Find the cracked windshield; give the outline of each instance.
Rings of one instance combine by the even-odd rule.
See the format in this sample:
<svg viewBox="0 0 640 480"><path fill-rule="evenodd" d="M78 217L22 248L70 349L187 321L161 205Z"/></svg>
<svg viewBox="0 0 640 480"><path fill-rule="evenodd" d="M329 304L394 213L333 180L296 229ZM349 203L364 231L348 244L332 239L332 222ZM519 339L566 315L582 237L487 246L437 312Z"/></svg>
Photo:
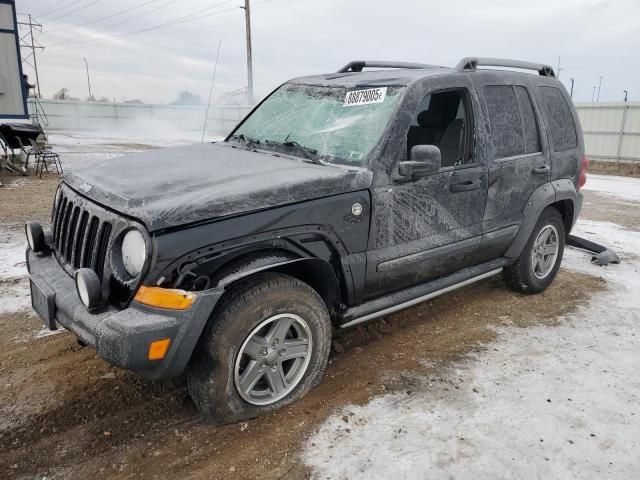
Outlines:
<svg viewBox="0 0 640 480"><path fill-rule="evenodd" d="M301 156L317 162L327 162L361 166L382 135L403 92L403 87L349 88L339 87L326 87L286 84L272 95L236 130L231 138L242 141L254 147L280 151Z"/></svg>

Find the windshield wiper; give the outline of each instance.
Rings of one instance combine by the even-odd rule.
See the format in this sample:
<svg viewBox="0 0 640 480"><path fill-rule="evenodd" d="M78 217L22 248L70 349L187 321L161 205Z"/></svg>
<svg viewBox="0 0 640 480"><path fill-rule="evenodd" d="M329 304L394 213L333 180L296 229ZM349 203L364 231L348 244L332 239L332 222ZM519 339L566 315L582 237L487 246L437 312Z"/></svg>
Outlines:
<svg viewBox="0 0 640 480"><path fill-rule="evenodd" d="M251 149L255 149L256 144L260 144L260 140L254 139L243 134L238 134L240 135L232 135L231 138L233 139L242 141L245 145Z"/></svg>
<svg viewBox="0 0 640 480"><path fill-rule="evenodd" d="M282 146L286 147L290 149L294 149L301 153L304 157L312 162L312 163L320 165L326 165L317 156L318 152L317 150L303 145L294 140L286 140L282 142L271 140L265 140L265 144L270 145Z"/></svg>

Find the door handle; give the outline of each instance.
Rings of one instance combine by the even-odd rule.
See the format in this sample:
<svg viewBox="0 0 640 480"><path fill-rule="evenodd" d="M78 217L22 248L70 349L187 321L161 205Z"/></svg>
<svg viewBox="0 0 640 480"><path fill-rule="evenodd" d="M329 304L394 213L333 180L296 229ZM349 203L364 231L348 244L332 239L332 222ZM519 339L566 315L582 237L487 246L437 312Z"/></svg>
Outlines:
<svg viewBox="0 0 640 480"><path fill-rule="evenodd" d="M537 175L547 174L550 170L550 169L549 165L542 165L537 167L536 166L533 170L533 173Z"/></svg>
<svg viewBox="0 0 640 480"><path fill-rule="evenodd" d="M454 183L450 184L450 192L459 192L468 191L480 188L480 180L467 180L462 182Z"/></svg>

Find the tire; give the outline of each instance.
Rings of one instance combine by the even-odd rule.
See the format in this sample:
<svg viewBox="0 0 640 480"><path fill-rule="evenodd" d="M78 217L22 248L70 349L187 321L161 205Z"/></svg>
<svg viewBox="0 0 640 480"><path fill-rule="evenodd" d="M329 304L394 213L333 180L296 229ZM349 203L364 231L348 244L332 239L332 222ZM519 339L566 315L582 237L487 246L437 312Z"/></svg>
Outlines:
<svg viewBox="0 0 640 480"><path fill-rule="evenodd" d="M274 273L262 273L237 283L221 299L203 333L189 366L187 380L189 392L198 410L207 420L216 424L225 424L256 417L284 406L301 398L321 381L327 366L331 342L332 326L326 306L318 294L308 285L290 276Z"/></svg>
<svg viewBox="0 0 640 480"><path fill-rule="evenodd" d="M559 212L554 207L547 207L540 216L532 232L530 237L517 260L511 265L503 269L503 277L508 286L521 293L532 294L542 292L552 283L559 269L562 260L565 244L565 228L563 220ZM554 236L556 241L557 249L552 246ZM550 233L548 237L542 238L546 233ZM545 244L540 248L541 240ZM551 252L555 251L553 258Z"/></svg>

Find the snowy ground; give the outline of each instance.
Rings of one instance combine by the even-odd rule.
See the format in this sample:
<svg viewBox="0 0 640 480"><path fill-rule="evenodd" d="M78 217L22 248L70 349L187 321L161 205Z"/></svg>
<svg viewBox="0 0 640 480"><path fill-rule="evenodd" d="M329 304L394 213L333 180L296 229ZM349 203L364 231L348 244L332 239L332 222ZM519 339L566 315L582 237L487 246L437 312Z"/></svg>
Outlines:
<svg viewBox="0 0 640 480"><path fill-rule="evenodd" d="M610 198L615 198L624 201L640 203L640 178L623 177L599 175L589 175L587 184L585 186L585 190L592 191Z"/></svg>
<svg viewBox="0 0 640 480"><path fill-rule="evenodd" d="M573 315L561 319L557 327L542 326L525 329L504 327L499 330L499 341L433 378L420 378L421 387L410 395L396 394L377 397L364 406L354 406L334 413L308 441L302 458L312 468L316 479L347 479L400 478L406 479L585 478L635 479L640 473L640 296L640 232L627 230L613 223L579 220L575 234L600 242L604 239L621 255L622 264L603 267L593 266L583 251L566 249L563 268L604 278L608 289L594 296ZM589 190L635 203L631 208L640 208L640 180L590 175Z"/></svg>

